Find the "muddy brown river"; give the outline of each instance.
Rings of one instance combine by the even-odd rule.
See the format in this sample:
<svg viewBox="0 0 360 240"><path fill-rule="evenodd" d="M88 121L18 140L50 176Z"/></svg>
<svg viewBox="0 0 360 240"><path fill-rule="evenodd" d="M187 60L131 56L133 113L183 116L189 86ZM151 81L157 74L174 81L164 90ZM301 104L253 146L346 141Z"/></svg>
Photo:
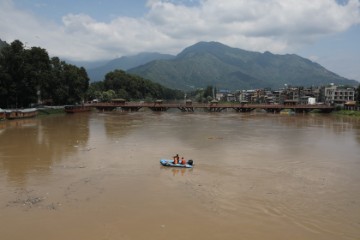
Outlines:
<svg viewBox="0 0 360 240"><path fill-rule="evenodd" d="M293 116L259 113L182 113L178 111L158 113L145 111L130 113L117 112L105 113L96 112L42 117L32 119L0 122L0 240L34 239L39 240L140 240L197 239L216 240L220 239L261 240L360 240L360 119L325 115L297 115ZM160 158L170 158L177 153L187 159L194 159L194 169L178 169L162 167L159 163Z"/></svg>

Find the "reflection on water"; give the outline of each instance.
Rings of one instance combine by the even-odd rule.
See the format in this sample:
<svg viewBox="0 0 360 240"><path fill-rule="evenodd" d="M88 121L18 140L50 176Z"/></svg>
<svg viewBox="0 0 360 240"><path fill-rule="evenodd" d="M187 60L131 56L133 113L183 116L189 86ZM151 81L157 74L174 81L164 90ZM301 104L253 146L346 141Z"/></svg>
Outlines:
<svg viewBox="0 0 360 240"><path fill-rule="evenodd" d="M189 168L191 169L185 168L179 168L167 167L161 166L161 171L167 172L167 173L171 172L173 177L180 176L180 177L184 177L185 175L192 174L193 170L193 169Z"/></svg>
<svg viewBox="0 0 360 240"><path fill-rule="evenodd" d="M73 154L86 145L89 137L88 116L80 115L74 115L70 117L55 117L6 121L2 123L2 131L0 139L0 156L1 168L5 171L9 180L23 185L26 181L26 176L33 172L39 172L39 174L46 174L50 169L51 165L55 162L60 161L65 157Z"/></svg>
<svg viewBox="0 0 360 240"><path fill-rule="evenodd" d="M326 115L299 115L291 116L257 113L187 113L169 112L161 113L143 112L125 113L115 112L66 115L34 119L23 124L12 122L0 122L0 206L2 213L0 224L3 228L0 232L1 239L173 239L248 239L252 240L269 239L296 239L319 240L357 239L360 235L360 191L358 185L360 178L360 124L359 119ZM159 163L160 158L170 158L176 153L195 162L193 169L163 167ZM23 231L15 231L20 226Z"/></svg>
<svg viewBox="0 0 360 240"><path fill-rule="evenodd" d="M143 114L136 114L130 115L125 112L121 112L116 111L112 112L103 114L104 120L105 129L106 133L109 138L114 139L119 138L131 131L133 127L134 128L139 125L143 124Z"/></svg>

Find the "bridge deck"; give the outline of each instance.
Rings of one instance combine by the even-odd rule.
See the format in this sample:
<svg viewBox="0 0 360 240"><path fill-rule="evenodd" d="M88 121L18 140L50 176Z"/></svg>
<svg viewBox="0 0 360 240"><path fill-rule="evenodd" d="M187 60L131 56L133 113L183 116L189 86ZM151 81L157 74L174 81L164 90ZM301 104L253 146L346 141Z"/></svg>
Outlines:
<svg viewBox="0 0 360 240"><path fill-rule="evenodd" d="M191 112L197 109L203 109L211 111L217 111L219 112L225 109L233 109L237 111L251 111L257 109L263 109L267 111L274 111L278 112L285 109L290 109L296 111L305 111L318 110L326 112L330 112L335 109L333 106L323 105L324 104L306 105L295 105L273 104L242 104L238 103L228 104L229 103L222 104L218 104L194 103L190 104L184 103L151 103L129 102L123 103L97 103L89 104L89 106L95 107L100 110L112 110L116 108L121 108L125 110L136 111L142 108L149 108L155 111L165 111L171 108L176 108L182 111L187 112Z"/></svg>

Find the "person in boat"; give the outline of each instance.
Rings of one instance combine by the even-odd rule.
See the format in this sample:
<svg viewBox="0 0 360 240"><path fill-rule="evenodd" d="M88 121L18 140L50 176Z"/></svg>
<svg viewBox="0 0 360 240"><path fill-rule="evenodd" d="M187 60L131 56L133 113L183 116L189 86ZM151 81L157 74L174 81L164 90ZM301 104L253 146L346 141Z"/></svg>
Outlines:
<svg viewBox="0 0 360 240"><path fill-rule="evenodd" d="M180 159L178 154L177 154L173 157L174 161L174 164L178 164Z"/></svg>
<svg viewBox="0 0 360 240"><path fill-rule="evenodd" d="M183 156L181 159L181 162L180 162L182 165L186 165L186 162Z"/></svg>

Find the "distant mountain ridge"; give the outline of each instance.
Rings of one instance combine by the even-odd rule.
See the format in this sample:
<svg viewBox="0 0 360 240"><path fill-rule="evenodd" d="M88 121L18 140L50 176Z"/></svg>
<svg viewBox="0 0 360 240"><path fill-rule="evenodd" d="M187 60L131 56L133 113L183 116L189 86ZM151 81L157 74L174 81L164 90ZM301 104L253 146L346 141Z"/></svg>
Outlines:
<svg viewBox="0 0 360 240"><path fill-rule="evenodd" d="M114 59L101 66L94 68L89 68L87 69L88 75L91 81L102 81L107 73L113 71L117 69L120 70L126 70L145 64L154 60L163 59L171 59L175 57L174 55L155 53L145 52L132 56L122 56L124 57Z"/></svg>
<svg viewBox="0 0 360 240"><path fill-rule="evenodd" d="M238 48L233 48L218 42L200 42L186 48L175 56L167 54L153 53L142 53L132 56L125 56L109 61L105 64L99 67L86 67L89 77L91 81L102 81L107 73L118 69L127 71L129 73L134 74L161 84L169 88L184 90L189 90L199 88L204 88L210 85L220 89L236 90L242 89L270 88L275 89L283 87L285 84L293 86L315 86L326 85L330 83L341 85L358 85L359 82L342 77L326 69L317 63L294 54L279 55L268 52L263 53L243 50Z"/></svg>
<svg viewBox="0 0 360 240"><path fill-rule="evenodd" d="M311 61L294 54L278 55L267 52L261 53L242 50L243 49L233 48L217 42L199 42L185 49L172 59L164 60L155 60L143 65L130 69L129 73L135 74L159 83L170 88L175 88L183 90L189 90L195 88L203 88L210 85L223 89L235 90L239 89L270 88L276 89L282 87L286 84L294 86L317 86L331 83L345 85L359 85L357 81L344 78L326 69L317 63Z"/></svg>

